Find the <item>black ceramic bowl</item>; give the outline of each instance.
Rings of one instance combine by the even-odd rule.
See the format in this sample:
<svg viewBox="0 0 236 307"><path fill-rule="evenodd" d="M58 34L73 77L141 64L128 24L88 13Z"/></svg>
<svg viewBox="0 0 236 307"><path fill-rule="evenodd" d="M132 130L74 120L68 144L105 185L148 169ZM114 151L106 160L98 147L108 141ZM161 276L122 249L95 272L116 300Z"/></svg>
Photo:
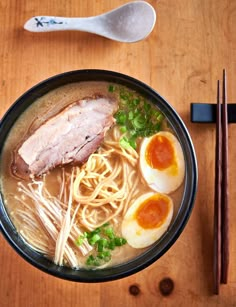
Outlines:
<svg viewBox="0 0 236 307"><path fill-rule="evenodd" d="M169 120L178 137L183 149L185 159L186 169L184 188L184 193L180 207L168 231L162 236L163 237L144 253L131 261L109 268L98 270L75 270L65 267L60 267L54 264L43 256L27 246L17 232L10 219L4 204L4 199L1 191L0 208L0 224L2 233L14 249L27 261L41 270L55 276L65 279L80 282L100 282L118 279L128 276L145 268L154 262L159 258L172 246L183 230L190 216L194 203L197 184L197 164L194 150L192 142L188 132L182 120L173 108L155 91L147 85L129 76L114 72L103 70L78 70L56 75L40 83L29 90L18 99L5 114L0 123L0 157L5 140L9 132L17 119L25 109L37 99L49 91L66 84L81 81L105 81L117 83L124 85L139 92L156 104Z"/></svg>

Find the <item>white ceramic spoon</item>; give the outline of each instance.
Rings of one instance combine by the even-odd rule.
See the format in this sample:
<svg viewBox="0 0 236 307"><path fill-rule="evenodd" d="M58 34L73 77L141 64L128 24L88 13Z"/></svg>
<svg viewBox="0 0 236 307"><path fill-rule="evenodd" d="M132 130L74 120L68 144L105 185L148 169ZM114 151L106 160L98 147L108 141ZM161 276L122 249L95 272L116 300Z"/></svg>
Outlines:
<svg viewBox="0 0 236 307"><path fill-rule="evenodd" d="M116 41L125 42L137 42L147 37L153 29L156 21L156 14L154 8L146 2L142 1L135 1L126 4L109 12L96 16L84 18L71 18L47 16L37 16L30 19L25 23L24 28L25 29L32 32L46 32L55 31L76 30L93 33Z"/></svg>

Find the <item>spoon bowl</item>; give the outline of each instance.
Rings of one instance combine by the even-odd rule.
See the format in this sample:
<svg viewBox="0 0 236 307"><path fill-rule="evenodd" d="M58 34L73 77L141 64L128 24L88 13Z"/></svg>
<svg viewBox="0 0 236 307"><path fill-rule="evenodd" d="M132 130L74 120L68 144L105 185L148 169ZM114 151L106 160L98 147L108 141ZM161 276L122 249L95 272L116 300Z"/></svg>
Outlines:
<svg viewBox="0 0 236 307"><path fill-rule="evenodd" d="M69 31L83 31L99 35L120 42L128 42L130 43L139 41L146 38L152 31L156 21L156 13L153 7L149 3L142 1L135 1L126 4L106 13L97 16L77 18L45 16L36 16L28 20L24 25L24 29L33 32Z"/></svg>

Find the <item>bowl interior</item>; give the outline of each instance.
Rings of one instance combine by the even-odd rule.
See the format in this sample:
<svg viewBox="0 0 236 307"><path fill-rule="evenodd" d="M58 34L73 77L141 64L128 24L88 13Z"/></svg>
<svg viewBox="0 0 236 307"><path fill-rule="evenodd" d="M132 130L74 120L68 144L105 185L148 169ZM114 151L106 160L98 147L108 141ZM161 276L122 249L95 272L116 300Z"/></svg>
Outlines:
<svg viewBox="0 0 236 307"><path fill-rule="evenodd" d="M182 120L173 108L155 91L147 85L129 76L114 72L102 70L79 70L65 73L55 76L40 83L29 90L18 99L5 114L0 123L0 155L6 138L11 128L16 120L25 109L38 98L50 91L65 84L83 81L107 81L113 83L118 83L139 92L139 93L152 101L164 114L170 122L182 146L185 159L186 171L184 187L184 193L180 207L175 218L167 232L150 248L145 252L131 261L109 268L97 270L88 270L82 269L78 270L74 270L67 267L59 267L43 256L30 248L18 234L8 215L7 211L4 205L4 199L1 191L0 208L0 218L2 231L7 240L20 255L31 264L44 271L55 276L69 280L84 282L97 282L113 280L124 277L139 271L154 262L166 252L170 248L181 233L190 215L194 202L197 184L197 166L195 154L192 142L188 132Z"/></svg>

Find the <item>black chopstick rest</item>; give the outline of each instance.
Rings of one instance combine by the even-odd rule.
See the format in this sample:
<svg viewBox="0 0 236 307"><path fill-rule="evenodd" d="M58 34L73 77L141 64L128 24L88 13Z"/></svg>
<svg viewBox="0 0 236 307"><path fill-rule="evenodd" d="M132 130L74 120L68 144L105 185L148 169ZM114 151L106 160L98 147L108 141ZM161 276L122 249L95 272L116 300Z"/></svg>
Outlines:
<svg viewBox="0 0 236 307"><path fill-rule="evenodd" d="M191 103L191 122L196 123L216 123L216 104L204 103ZM236 123L236 105L235 103L227 104L228 108L228 123Z"/></svg>

